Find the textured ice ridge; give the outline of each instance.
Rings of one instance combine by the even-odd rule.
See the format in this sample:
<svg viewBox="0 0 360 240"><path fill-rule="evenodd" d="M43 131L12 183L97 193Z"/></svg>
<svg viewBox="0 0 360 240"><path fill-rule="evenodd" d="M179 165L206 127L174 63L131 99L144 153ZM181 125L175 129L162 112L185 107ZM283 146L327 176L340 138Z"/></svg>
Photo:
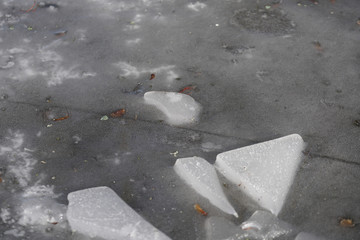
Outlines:
<svg viewBox="0 0 360 240"><path fill-rule="evenodd" d="M293 181L299 164L301 160L302 152L306 145L299 134L294 134L280 138L229 151L218 154L216 159L215 166L228 180L239 186L239 188L263 207L271 211L273 214L278 215L282 207L289 189Z"/></svg>
<svg viewBox="0 0 360 240"><path fill-rule="evenodd" d="M209 163L205 159L198 157L191 157L187 158L181 158L177 160L174 166L175 171L186 183L192 187L201 195L206 198L215 206L227 213L238 217L238 215L232 206L227 199L222 189L219 181L217 175L215 168Z"/></svg>
<svg viewBox="0 0 360 240"><path fill-rule="evenodd" d="M197 121L201 110L200 104L195 101L191 96L185 94L173 92L153 91L144 93L144 98L146 103L154 106L159 109L163 113L164 113L166 117L165 121L171 125L182 125L192 123Z"/></svg>
<svg viewBox="0 0 360 240"><path fill-rule="evenodd" d="M72 230L93 237L99 237L110 240L142 240L146 239L161 240L169 240L171 239L158 230L140 216L119 197L114 191L107 187L95 187L70 193L68 196L69 203L67 213L67 218Z"/></svg>

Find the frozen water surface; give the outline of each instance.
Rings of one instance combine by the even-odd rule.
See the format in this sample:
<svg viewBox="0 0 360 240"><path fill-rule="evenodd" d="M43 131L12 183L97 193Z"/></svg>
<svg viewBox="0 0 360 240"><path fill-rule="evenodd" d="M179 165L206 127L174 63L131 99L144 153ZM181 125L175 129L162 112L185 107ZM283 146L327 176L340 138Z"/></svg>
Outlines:
<svg viewBox="0 0 360 240"><path fill-rule="evenodd" d="M139 240L143 239L166 240L170 239L146 221L125 203L114 191L107 187L97 187L73 192L68 195L69 204L67 212L67 217L72 230L93 237L100 237L111 240L130 239Z"/></svg>
<svg viewBox="0 0 360 240"><path fill-rule="evenodd" d="M268 209L276 215L280 212L288 192L295 176L298 166L300 162L305 145L301 137L296 134L265 142L225 152L217 155L215 165L223 175L236 185L243 191L256 201L263 207Z"/></svg>
<svg viewBox="0 0 360 240"><path fill-rule="evenodd" d="M153 105L157 108L163 113L165 114L166 118L165 120L170 124L175 125L181 125L185 124L194 123L198 120L198 118L201 108L200 104L195 101L192 97L185 94L178 93L172 92L160 92L153 91L145 93L144 98L146 103Z"/></svg>
<svg viewBox="0 0 360 240"><path fill-rule="evenodd" d="M239 217L235 210L227 199L222 189L214 167L209 163L205 159L197 157L190 157L188 158L182 158L177 160L174 166L175 172L189 185L193 188L201 195L206 198L214 205L219 208L223 211L236 217Z"/></svg>
<svg viewBox="0 0 360 240"><path fill-rule="evenodd" d="M89 236L73 233L63 212L69 192L107 185L130 206L156 228L174 240L205 239L206 232L204 225L209 217L224 217L232 227L237 227L256 210L267 208L278 214L278 218L297 228L299 232L306 232L329 239L359 239L358 228L339 227L339 218L352 218L357 224L360 220L360 178L359 49L359 0L299 0L295 1L247 0L197 0L191 1L169 0L1 0L0 5L0 239L9 240L27 239L46 240L90 240ZM173 172L176 159L198 156L213 164L217 154L239 148L252 149L251 145L295 133L302 136L307 145L289 192L284 185L291 184L292 167L280 160L241 162L239 177L249 177L251 192L238 191L245 185L230 184L219 174L220 184L239 217L228 215L205 200L201 206L210 213L205 217L195 211L192 204L203 198L189 187ZM149 92L160 92L161 97L149 94L155 105L146 104L143 95ZM111 118L110 113L125 108L126 114L119 118ZM199 112L191 110L193 104L202 108ZM265 152L265 148L254 151L253 156ZM179 92L184 93L180 101L176 101ZM217 229L226 228L224 221Z"/></svg>

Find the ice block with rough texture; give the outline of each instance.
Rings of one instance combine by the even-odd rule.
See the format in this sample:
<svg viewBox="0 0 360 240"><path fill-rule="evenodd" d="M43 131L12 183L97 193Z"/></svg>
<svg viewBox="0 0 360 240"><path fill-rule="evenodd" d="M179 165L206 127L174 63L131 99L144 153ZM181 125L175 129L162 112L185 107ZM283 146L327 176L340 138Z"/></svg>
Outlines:
<svg viewBox="0 0 360 240"><path fill-rule="evenodd" d="M67 213L67 218L72 230L93 237L99 237L110 240L141 240L146 239L163 240L167 240L171 239L158 230L145 220L130 207L111 189L107 187L97 187L71 192L68 196L69 203Z"/></svg>
<svg viewBox="0 0 360 240"><path fill-rule="evenodd" d="M302 152L306 146L300 135L294 134L280 138L229 151L218 154L216 158L215 167L230 181L239 186L239 188L263 207L269 210L276 215L280 212L286 197L294 178L299 164L301 160Z"/></svg>

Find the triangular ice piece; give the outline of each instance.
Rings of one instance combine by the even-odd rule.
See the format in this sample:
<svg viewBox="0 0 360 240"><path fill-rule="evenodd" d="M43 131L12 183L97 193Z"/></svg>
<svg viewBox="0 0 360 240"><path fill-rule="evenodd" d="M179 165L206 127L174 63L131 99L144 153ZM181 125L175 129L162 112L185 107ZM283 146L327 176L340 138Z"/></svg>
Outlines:
<svg viewBox="0 0 360 240"><path fill-rule="evenodd" d="M215 206L227 213L238 217L238 215L232 206L227 199L222 189L219 181L217 175L216 171L213 166L204 159L199 157L191 157L187 158L182 158L177 160L174 166L175 172L188 184L193 188L201 195L206 198Z"/></svg>
<svg viewBox="0 0 360 240"><path fill-rule="evenodd" d="M301 160L302 152L304 150L305 144L300 135L295 134L265 142L225 152L217 155L215 166L225 177L238 186L243 191L263 207L269 210L276 215L280 212L286 197L288 191L292 183L296 173L297 168Z"/></svg>
<svg viewBox="0 0 360 240"><path fill-rule="evenodd" d="M148 104L153 105L165 114L166 118L165 121L172 125L180 125L192 123L197 121L201 108L200 104L195 101L191 96L185 94L173 92L155 91L145 92L144 96L145 102Z"/></svg>
<svg viewBox="0 0 360 240"><path fill-rule="evenodd" d="M107 187L96 187L70 193L68 196L69 204L67 212L67 218L72 230L93 237L100 237L109 240L141 240L145 239L168 240L171 239L158 230L140 216L119 197L114 191Z"/></svg>

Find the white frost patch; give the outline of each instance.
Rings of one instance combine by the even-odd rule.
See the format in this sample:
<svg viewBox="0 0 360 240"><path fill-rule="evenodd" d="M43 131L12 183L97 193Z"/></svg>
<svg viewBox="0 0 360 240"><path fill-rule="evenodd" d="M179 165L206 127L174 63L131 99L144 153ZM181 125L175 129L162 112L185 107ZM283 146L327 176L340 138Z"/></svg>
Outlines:
<svg viewBox="0 0 360 240"><path fill-rule="evenodd" d="M8 140L10 140L11 144L10 146L0 146L0 156L5 156L10 165L7 168L9 173L13 175L22 187L24 187L28 185L31 179L31 171L33 170L34 166L37 162L37 160L33 158L31 154L25 150L20 147L23 145L24 139L24 134L17 132L10 132L10 137L7 137Z"/></svg>
<svg viewBox="0 0 360 240"><path fill-rule="evenodd" d="M133 45L137 44L141 42L141 39L139 38L134 38L136 39L131 39L126 41L126 44L129 45Z"/></svg>
<svg viewBox="0 0 360 240"><path fill-rule="evenodd" d="M194 2L196 3L190 3L186 6L190 9L194 11L198 12L202 9L204 9L207 5L204 3L198 2Z"/></svg>
<svg viewBox="0 0 360 240"><path fill-rule="evenodd" d="M201 149L205 152L209 152L218 150L222 149L222 145L217 145L213 143L209 142L206 142L201 144Z"/></svg>
<svg viewBox="0 0 360 240"><path fill-rule="evenodd" d="M72 138L74 139L74 143L77 144L81 141L81 139L78 135L74 135Z"/></svg>
<svg viewBox="0 0 360 240"><path fill-rule="evenodd" d="M178 75L175 74L172 69L176 66L172 65L168 65L162 66L155 68L139 68L122 61L114 64L114 65L122 71L121 75L125 77L133 77L137 78L142 74L156 73L157 75L162 73L166 73L168 78L174 76L175 79Z"/></svg>
<svg viewBox="0 0 360 240"><path fill-rule="evenodd" d="M239 185L240 189L257 202L263 207L270 210L273 214L277 215L280 211L282 207L289 189L295 176L297 168L301 160L302 152L305 147L305 144L300 135L294 134L288 136L265 142L225 152L217 155L215 165L220 172L228 179L235 184Z"/></svg>
<svg viewBox="0 0 360 240"><path fill-rule="evenodd" d="M190 157L188 158L181 158L177 160L174 166L175 172L189 185L193 188L201 195L206 198L215 206L223 211L236 217L239 217L235 210L227 199L222 189L215 170L213 166L204 159L197 157Z"/></svg>
<svg viewBox="0 0 360 240"><path fill-rule="evenodd" d="M69 203L67 213L67 218L72 229L74 231L93 237L100 237L109 240L125 239L138 240L142 239L165 240L170 240L167 236L158 230L140 216L121 199L114 191L107 187L97 187L69 193L68 197Z"/></svg>
<svg viewBox="0 0 360 240"><path fill-rule="evenodd" d="M22 201L22 205L20 207L19 213L21 217L20 217L18 224L23 226L34 225L62 224L65 220L66 206L58 203L54 200L50 198L44 197L34 197L30 198L26 198Z"/></svg>
<svg viewBox="0 0 360 240"><path fill-rule="evenodd" d="M6 208L2 208L0 212L0 217L3 222L3 223L7 224L11 224L15 222L14 221L11 217L11 213L10 213L9 209Z"/></svg>
<svg viewBox="0 0 360 240"><path fill-rule="evenodd" d="M90 2L100 5L100 6L94 8L97 9L103 9L108 11L117 13L129 10L135 7L136 6L135 1L122 1L104 0L87 0ZM110 17L107 15L103 15L108 17Z"/></svg>
<svg viewBox="0 0 360 240"><path fill-rule="evenodd" d="M191 96L184 94L173 92L151 91L144 94L144 98L146 103L154 106L159 109L163 113L164 113L166 117L165 121L171 125L180 125L192 123L197 122L201 108L200 104L195 101Z"/></svg>
<svg viewBox="0 0 360 240"><path fill-rule="evenodd" d="M25 198L36 197L41 197L56 198L60 196L59 194L54 194L54 186L42 185L35 185L33 186L28 188L23 191L25 192L21 195Z"/></svg>
<svg viewBox="0 0 360 240"><path fill-rule="evenodd" d="M96 73L80 71L78 65L64 66L64 59L57 51L56 49L68 44L61 39L58 39L45 46L38 45L38 47L34 49L26 46L27 43L25 41L25 47L21 48L12 48L5 51L2 55L0 61L0 68L4 69L9 68L16 68L16 70L9 73L9 77L16 80L24 80L31 79L37 76L41 76L48 80L48 86L53 86L61 84L64 80L71 79L81 79L96 76Z"/></svg>
<svg viewBox="0 0 360 240"><path fill-rule="evenodd" d="M15 237L23 237L25 236L25 232L24 230L16 229L9 229L11 230L7 230L3 233L6 235L13 235Z"/></svg>

